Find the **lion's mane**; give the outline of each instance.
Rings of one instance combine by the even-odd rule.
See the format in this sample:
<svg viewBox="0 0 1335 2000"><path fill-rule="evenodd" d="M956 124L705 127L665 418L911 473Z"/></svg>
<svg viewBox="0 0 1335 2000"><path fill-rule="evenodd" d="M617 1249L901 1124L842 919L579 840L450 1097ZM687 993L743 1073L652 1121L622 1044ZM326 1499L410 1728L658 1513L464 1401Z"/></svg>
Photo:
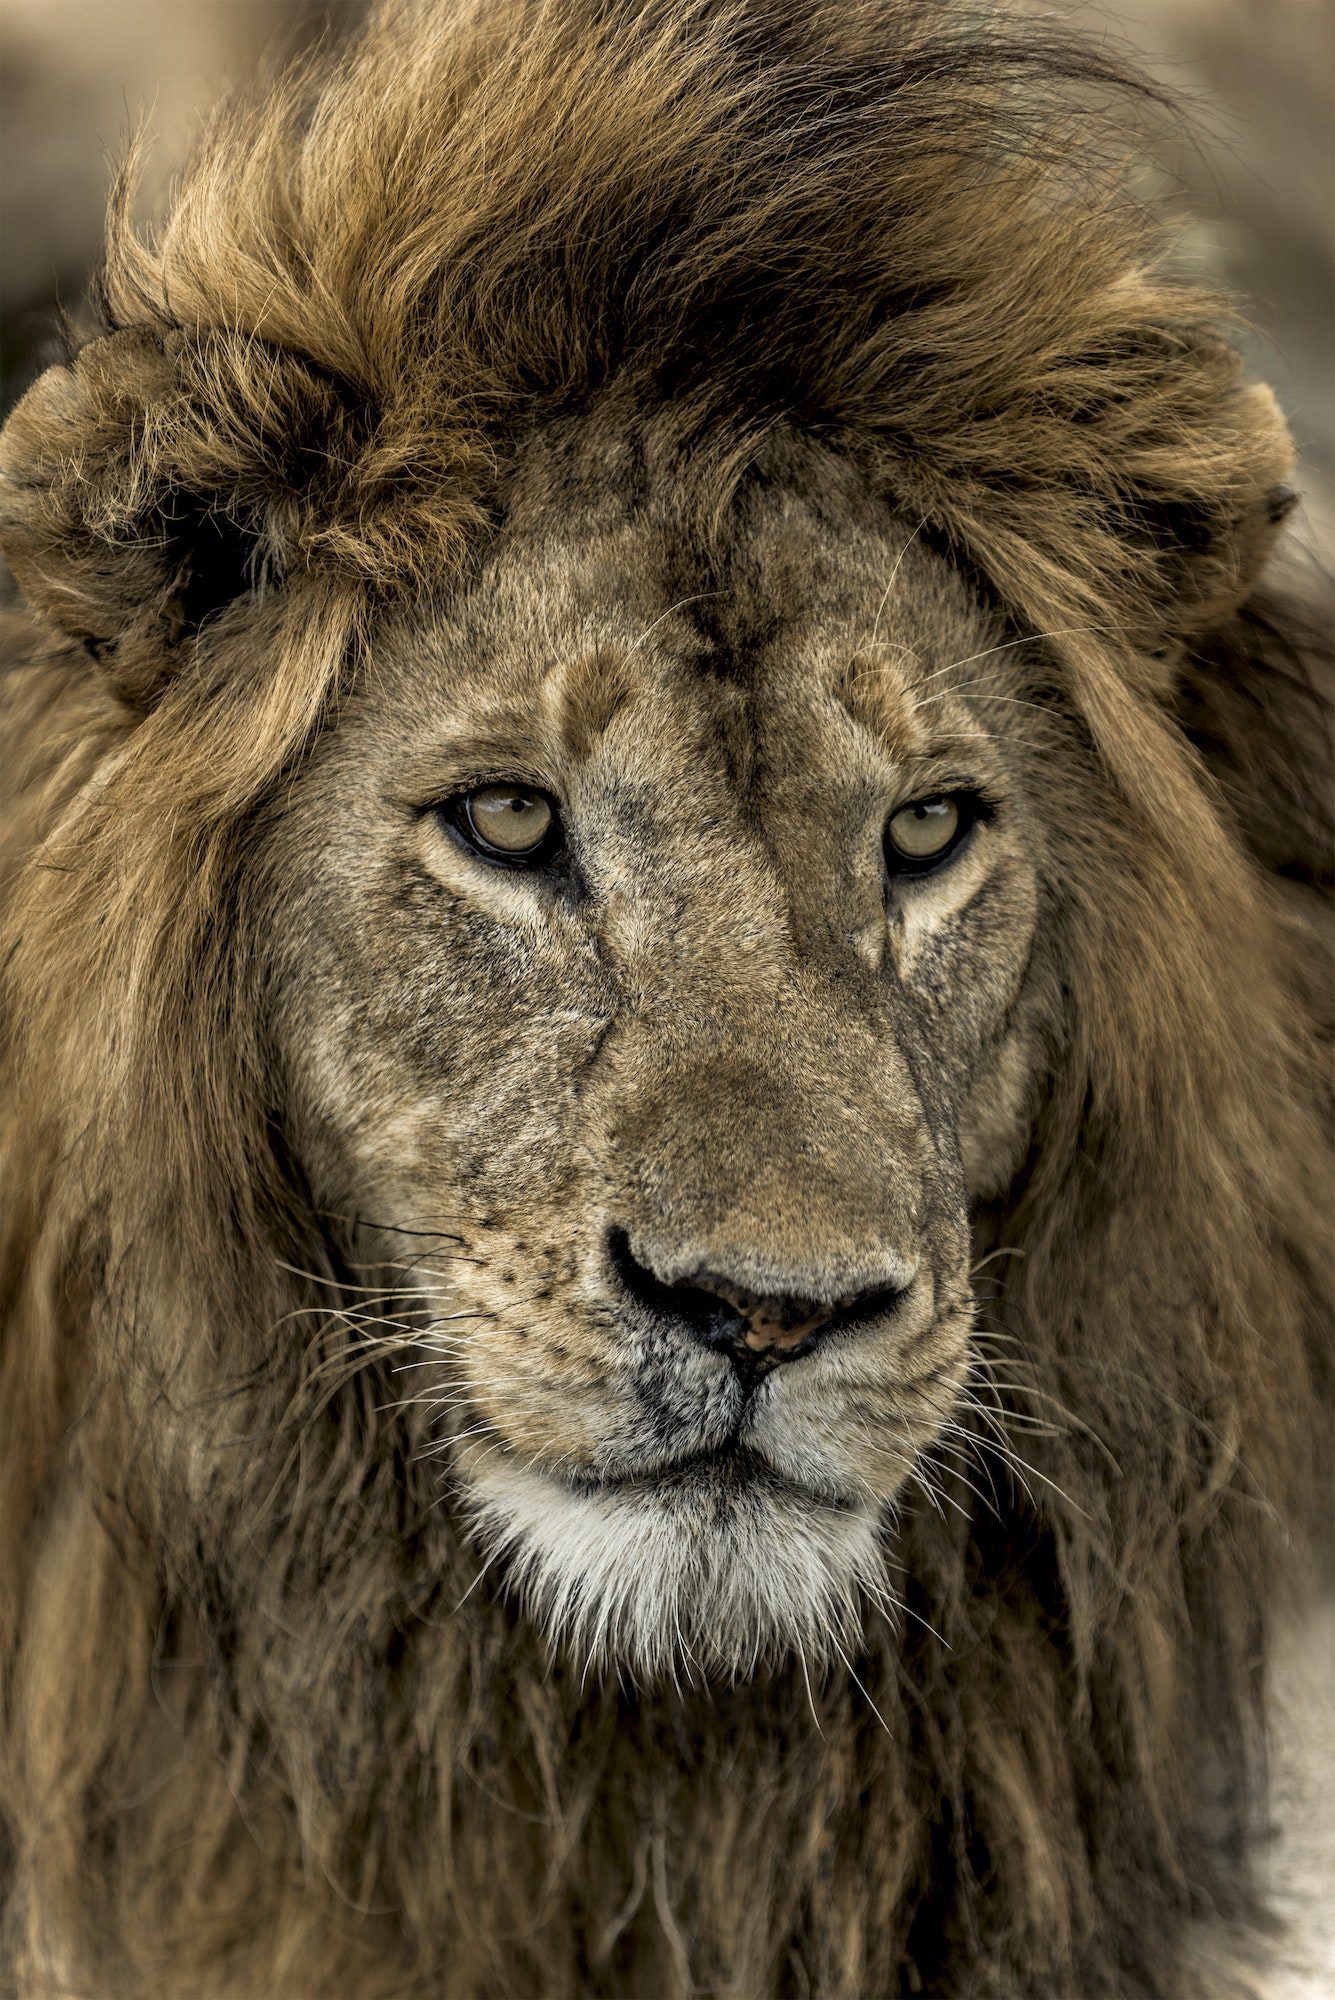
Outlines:
<svg viewBox="0 0 1335 2000"><path fill-rule="evenodd" d="M1111 97L1135 86L1106 54L968 10L879 0L793 6L480 1L385 11L356 42L221 114L154 241L137 236L117 191L95 336L32 388L5 432L4 543L31 609L14 628L9 724L3 1559L7 1949L28 1989L190 1995L586 1993L1180 1995L1182 1918L1238 1899L1259 1791L1265 1638L1277 1578L1318 1492L1325 1170L1310 1073L1321 972L1302 905L1326 866L1316 641L1258 576L1290 462L1284 427L1220 334L1218 303L1172 276L1155 220L1118 173ZM430 1467L410 1459L391 1383L356 1353L357 1297L340 1219L313 1215L289 1151L256 945L255 826L362 664L384 607L467 572L494 525L509 460L527 433L608 395L657 409L685 440L701 519L725 513L758 435L780 413L846 455L1045 649L1050 696L1081 718L1089 762L1051 784L1086 833L1061 909L1066 1024L1028 1163L1008 1199L978 1221L995 1420L1025 1462L942 1457L943 1511L907 1496L894 1548L904 1619L870 1629L855 1673L649 1694L553 1664L459 1543Z"/></svg>

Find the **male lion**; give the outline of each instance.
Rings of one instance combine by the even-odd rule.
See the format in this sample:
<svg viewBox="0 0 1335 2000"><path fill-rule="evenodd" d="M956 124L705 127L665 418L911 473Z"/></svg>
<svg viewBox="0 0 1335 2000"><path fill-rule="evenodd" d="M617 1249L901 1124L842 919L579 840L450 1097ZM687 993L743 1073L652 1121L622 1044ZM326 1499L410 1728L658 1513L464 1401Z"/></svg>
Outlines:
<svg viewBox="0 0 1335 2000"><path fill-rule="evenodd" d="M356 42L221 115L154 243L114 203L98 333L33 386L4 433L3 539L24 594L10 678L5 1535L7 1947L21 1991L225 2000L394 1996L1175 1996L1192 1991L1190 1919L1247 1906L1268 1626L1322 1483L1325 1173L1312 1054L1325 978L1309 903L1328 862L1318 658L1290 584L1261 580L1291 495L1288 435L1113 168L1112 95L1136 86L1102 53L940 3L452 0L389 8Z"/></svg>

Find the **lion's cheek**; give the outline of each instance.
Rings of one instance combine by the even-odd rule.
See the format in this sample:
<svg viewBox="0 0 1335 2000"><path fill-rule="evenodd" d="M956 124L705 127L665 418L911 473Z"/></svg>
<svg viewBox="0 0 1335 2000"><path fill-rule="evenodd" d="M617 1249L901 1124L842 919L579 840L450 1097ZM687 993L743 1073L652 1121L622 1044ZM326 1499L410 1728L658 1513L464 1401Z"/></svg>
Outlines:
<svg viewBox="0 0 1335 2000"><path fill-rule="evenodd" d="M639 1440L634 1403L594 1335L563 1317L559 1325L540 1315L512 1312L481 1317L449 1372L451 1386L449 1428L456 1439L455 1463L465 1475L478 1450L491 1446L537 1466L555 1469L574 1477L595 1471L609 1453L632 1451Z"/></svg>
<svg viewBox="0 0 1335 2000"><path fill-rule="evenodd" d="M350 1005L306 1026L288 1058L292 1120L304 1172L328 1204L402 1218L478 1218L492 1212L567 1215L578 1211L588 1177L586 1157L575 1141L581 1116L576 1085L602 1024L572 1008L568 1018L513 1021L499 1037L446 1017L445 1008L411 1039L398 1032L401 1023ZM569 1235L558 1223L553 1241Z"/></svg>
<svg viewBox="0 0 1335 2000"><path fill-rule="evenodd" d="M970 1203L998 1198L1013 1184L1028 1152L1041 1089L1043 1069L1040 1038L1034 1025L1027 1020L1013 1023L992 1050L987 1051L964 1103L959 1126L960 1151Z"/></svg>

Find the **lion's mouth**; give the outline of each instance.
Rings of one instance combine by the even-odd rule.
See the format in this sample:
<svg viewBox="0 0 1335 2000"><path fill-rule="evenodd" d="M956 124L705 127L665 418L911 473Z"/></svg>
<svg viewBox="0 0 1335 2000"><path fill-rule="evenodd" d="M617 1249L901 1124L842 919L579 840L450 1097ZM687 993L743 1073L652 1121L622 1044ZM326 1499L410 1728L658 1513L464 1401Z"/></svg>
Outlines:
<svg viewBox="0 0 1335 2000"><path fill-rule="evenodd" d="M609 1474L580 1473L564 1479L571 1491L583 1495L612 1494L657 1496L666 1500L685 1495L700 1499L714 1495L721 1503L743 1494L803 1499L836 1511L852 1511L859 1503L856 1496L830 1483L798 1479L779 1468L755 1448L735 1436L724 1443L668 1461Z"/></svg>

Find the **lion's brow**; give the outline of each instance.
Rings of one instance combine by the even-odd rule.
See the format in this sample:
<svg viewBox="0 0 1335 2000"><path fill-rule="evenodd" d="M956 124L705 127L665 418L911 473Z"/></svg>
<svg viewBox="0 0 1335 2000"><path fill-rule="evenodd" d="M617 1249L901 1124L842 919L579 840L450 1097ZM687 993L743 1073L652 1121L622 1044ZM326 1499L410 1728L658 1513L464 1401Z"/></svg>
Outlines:
<svg viewBox="0 0 1335 2000"><path fill-rule="evenodd" d="M557 663L542 684L541 701L563 751L575 758L585 757L629 699L634 685L632 665L624 653L610 646L596 646Z"/></svg>
<svg viewBox="0 0 1335 2000"><path fill-rule="evenodd" d="M853 720L875 737L897 762L923 757L930 747L905 666L892 642L881 641L853 652L843 664L834 682L833 694Z"/></svg>

